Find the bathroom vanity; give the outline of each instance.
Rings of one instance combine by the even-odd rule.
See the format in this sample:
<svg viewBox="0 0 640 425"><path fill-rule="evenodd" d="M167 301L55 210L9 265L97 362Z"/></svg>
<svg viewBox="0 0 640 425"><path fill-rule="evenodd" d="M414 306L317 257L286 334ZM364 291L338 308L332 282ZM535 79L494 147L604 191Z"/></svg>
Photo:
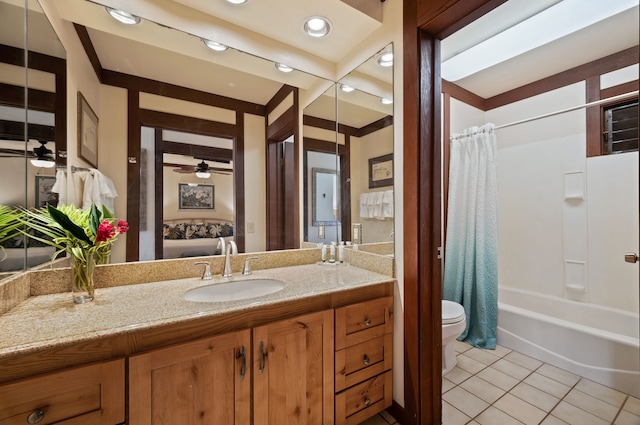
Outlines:
<svg viewBox="0 0 640 425"><path fill-rule="evenodd" d="M184 300L183 293L200 286L228 282L219 276L212 281L190 278L114 286L96 290L96 301L83 305L72 305L69 292L31 297L0 317L0 421L12 419L24 423L42 423L153 424L160 417L164 423L250 424L343 424L356 425L392 404L392 350L394 278L353 266L330 267L314 264L304 265L257 270L252 276L231 279L276 279L285 283L283 290L260 297L226 302L196 302Z"/></svg>

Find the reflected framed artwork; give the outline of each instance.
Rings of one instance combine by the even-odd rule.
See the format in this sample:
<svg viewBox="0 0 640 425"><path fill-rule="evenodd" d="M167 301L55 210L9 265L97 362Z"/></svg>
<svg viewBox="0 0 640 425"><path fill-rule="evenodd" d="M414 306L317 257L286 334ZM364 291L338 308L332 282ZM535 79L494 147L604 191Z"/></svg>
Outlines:
<svg viewBox="0 0 640 425"><path fill-rule="evenodd" d="M178 191L179 209L214 209L214 185L207 185L199 184L194 186L189 184L179 183Z"/></svg>
<svg viewBox="0 0 640 425"><path fill-rule="evenodd" d="M85 160L91 165L96 168L98 167L98 117L85 99L81 92L78 92L78 156Z"/></svg>
<svg viewBox="0 0 640 425"><path fill-rule="evenodd" d="M46 207L48 204L56 207L58 203L59 199L58 193L52 192L52 189L55 184L56 180L55 176L41 176L37 175L36 178L36 183L35 204L37 208Z"/></svg>
<svg viewBox="0 0 640 425"><path fill-rule="evenodd" d="M392 153L378 157L369 159L369 188L375 188L389 186L393 186L393 153Z"/></svg>

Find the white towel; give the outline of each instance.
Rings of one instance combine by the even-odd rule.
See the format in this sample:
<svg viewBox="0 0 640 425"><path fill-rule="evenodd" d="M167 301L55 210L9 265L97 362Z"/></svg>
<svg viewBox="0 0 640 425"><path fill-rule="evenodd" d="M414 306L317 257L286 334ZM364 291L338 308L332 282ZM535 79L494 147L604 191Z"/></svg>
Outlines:
<svg viewBox="0 0 640 425"><path fill-rule="evenodd" d="M90 208L91 204L95 204L100 210L103 205L113 212L114 212L114 200L118 195L112 180L107 177L97 169L90 169L85 178L84 183L82 209Z"/></svg>
<svg viewBox="0 0 640 425"><path fill-rule="evenodd" d="M372 199L371 204L373 208L372 218L380 219L384 219L383 214L383 208L382 204L383 196L383 192L372 192L371 195L372 195Z"/></svg>
<svg viewBox="0 0 640 425"><path fill-rule="evenodd" d="M382 207L382 214L383 218L394 218L394 197L393 190L388 190L383 192Z"/></svg>
<svg viewBox="0 0 640 425"><path fill-rule="evenodd" d="M52 188L51 187L51 192L58 193L58 204L67 204L67 181L66 170L58 169L56 173L56 181Z"/></svg>
<svg viewBox="0 0 640 425"><path fill-rule="evenodd" d="M369 213L369 209L367 193L361 193L360 196L360 217L367 218Z"/></svg>

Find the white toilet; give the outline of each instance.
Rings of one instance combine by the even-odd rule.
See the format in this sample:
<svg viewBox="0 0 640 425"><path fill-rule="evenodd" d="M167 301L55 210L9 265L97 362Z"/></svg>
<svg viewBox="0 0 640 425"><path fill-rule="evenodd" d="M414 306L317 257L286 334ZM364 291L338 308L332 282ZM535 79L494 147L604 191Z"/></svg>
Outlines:
<svg viewBox="0 0 640 425"><path fill-rule="evenodd" d="M442 374L444 375L453 369L457 363L455 347L455 340L464 332L466 325L466 318L463 306L454 302L446 300L442 300Z"/></svg>

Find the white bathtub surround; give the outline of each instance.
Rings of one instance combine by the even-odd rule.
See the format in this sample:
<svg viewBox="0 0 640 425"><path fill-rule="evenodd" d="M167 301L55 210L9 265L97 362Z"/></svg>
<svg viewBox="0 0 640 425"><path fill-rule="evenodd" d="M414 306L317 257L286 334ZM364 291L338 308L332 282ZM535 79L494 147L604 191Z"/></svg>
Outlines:
<svg viewBox="0 0 640 425"><path fill-rule="evenodd" d="M443 298L461 304L464 308L467 321L467 326L460 338L479 348L495 348L496 339L497 291L498 278L497 271L498 226L497 221L497 179L496 175L497 151L494 124L487 124L479 128L473 127L465 131L464 135L454 135L451 139L449 181L447 230L445 254Z"/></svg>
<svg viewBox="0 0 640 425"><path fill-rule="evenodd" d="M519 289L501 286L499 290L498 343L504 346L636 397L640 397L639 318L638 314L616 309L573 301L562 298Z"/></svg>

